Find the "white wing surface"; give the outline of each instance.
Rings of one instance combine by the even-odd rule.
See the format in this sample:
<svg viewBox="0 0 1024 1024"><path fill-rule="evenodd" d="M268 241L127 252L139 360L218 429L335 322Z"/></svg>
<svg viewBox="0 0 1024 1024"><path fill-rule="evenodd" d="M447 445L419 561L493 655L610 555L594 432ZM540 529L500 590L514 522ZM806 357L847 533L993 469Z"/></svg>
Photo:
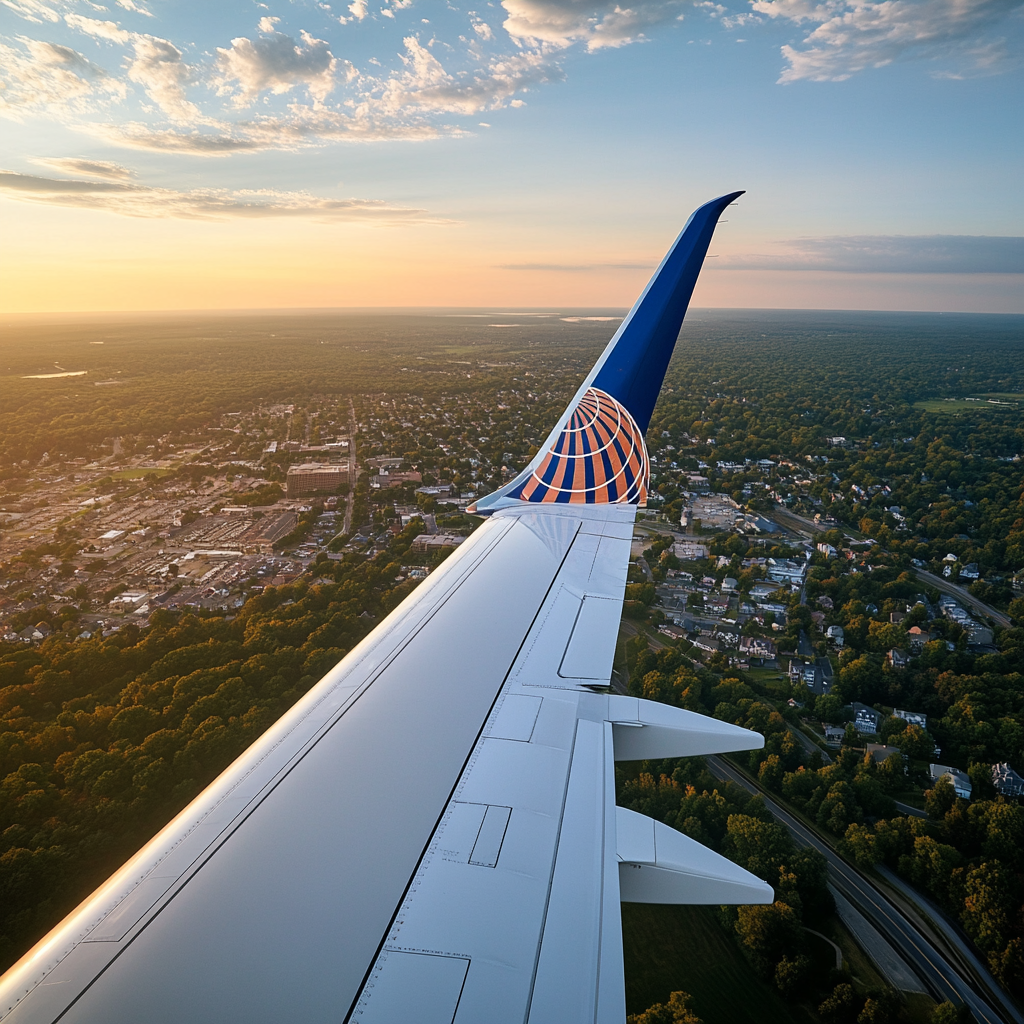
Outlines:
<svg viewBox="0 0 1024 1024"><path fill-rule="evenodd" d="M760 735L685 711L611 693L609 685L636 508L648 483L642 436L654 404L646 374L656 373L655 398L673 344L716 219L733 194L699 209L535 461L517 480L479 504L491 517L396 610L165 829L0 980L0 1018L10 1023L355 1022L362 1024L566 1024L625 1020L619 901L698 903L770 903L771 887L679 833L615 804L613 761L691 755L761 747ZM629 344L640 363L632 367L615 346Z"/></svg>

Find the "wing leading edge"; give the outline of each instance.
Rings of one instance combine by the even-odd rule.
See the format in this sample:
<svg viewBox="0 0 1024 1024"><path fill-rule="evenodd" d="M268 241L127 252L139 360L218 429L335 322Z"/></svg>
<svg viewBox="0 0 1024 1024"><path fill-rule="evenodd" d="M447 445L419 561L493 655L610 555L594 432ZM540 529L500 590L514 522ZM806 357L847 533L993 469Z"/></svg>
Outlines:
<svg viewBox="0 0 1024 1024"><path fill-rule="evenodd" d="M690 712L610 692L608 685L622 605L634 516L648 485L645 430L714 226L735 192L697 210L529 468L506 487L477 503L490 519L302 700L128 863L0 979L0 1019L12 1022L351 1020L371 1024L502 1022L621 1022L625 1016L619 902L771 903L771 887L672 829L615 805L614 762L759 748L762 736Z"/></svg>

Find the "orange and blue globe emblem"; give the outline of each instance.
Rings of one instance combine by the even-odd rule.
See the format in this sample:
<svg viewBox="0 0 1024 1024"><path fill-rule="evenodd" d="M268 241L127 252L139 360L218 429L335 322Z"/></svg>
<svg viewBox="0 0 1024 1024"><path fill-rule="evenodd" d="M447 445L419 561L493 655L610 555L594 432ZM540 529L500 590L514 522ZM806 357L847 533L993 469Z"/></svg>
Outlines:
<svg viewBox="0 0 1024 1024"><path fill-rule="evenodd" d="M642 432L626 408L604 391L591 387L584 394L556 441L528 478L507 496L533 502L585 503L621 503L646 504L649 481L649 461Z"/></svg>

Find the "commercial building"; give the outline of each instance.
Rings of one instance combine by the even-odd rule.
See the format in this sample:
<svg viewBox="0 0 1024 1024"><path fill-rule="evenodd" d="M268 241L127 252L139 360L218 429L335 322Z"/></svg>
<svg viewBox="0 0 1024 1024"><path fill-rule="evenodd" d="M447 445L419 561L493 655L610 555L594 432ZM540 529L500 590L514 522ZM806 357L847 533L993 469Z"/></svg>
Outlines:
<svg viewBox="0 0 1024 1024"><path fill-rule="evenodd" d="M287 473L287 498L295 498L320 492L335 492L341 484L347 482L348 472L345 466L315 463L307 463L290 467Z"/></svg>
<svg viewBox="0 0 1024 1024"><path fill-rule="evenodd" d="M787 559L777 559L769 558L767 572L768 578L775 581L788 583L792 585L802 585L806 577L807 571L807 562Z"/></svg>
<svg viewBox="0 0 1024 1024"><path fill-rule="evenodd" d="M400 471L392 469L384 469L378 474L371 476L370 485L372 489L378 489L403 486L409 483L422 483L422 474L417 471Z"/></svg>
<svg viewBox="0 0 1024 1024"><path fill-rule="evenodd" d="M411 546L413 550L422 551L432 551L447 548L453 548L463 543L466 538L458 535L442 533L436 534L421 534L414 539Z"/></svg>
<svg viewBox="0 0 1024 1024"><path fill-rule="evenodd" d="M693 561L709 557L709 548L702 544L686 541L679 541L673 544L672 550L674 555L682 561Z"/></svg>

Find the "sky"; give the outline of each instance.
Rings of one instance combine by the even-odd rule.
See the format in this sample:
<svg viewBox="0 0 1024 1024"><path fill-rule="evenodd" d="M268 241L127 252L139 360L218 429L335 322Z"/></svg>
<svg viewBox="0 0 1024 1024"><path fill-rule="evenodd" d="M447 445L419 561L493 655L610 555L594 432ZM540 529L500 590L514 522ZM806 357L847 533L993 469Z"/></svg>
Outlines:
<svg viewBox="0 0 1024 1024"><path fill-rule="evenodd" d="M630 305L693 209L719 194L746 189L718 230L692 303L702 306L1024 312L1024 0L507 0L466 4L443 0L0 0L0 313L31 312L375 306L621 307Z"/></svg>

